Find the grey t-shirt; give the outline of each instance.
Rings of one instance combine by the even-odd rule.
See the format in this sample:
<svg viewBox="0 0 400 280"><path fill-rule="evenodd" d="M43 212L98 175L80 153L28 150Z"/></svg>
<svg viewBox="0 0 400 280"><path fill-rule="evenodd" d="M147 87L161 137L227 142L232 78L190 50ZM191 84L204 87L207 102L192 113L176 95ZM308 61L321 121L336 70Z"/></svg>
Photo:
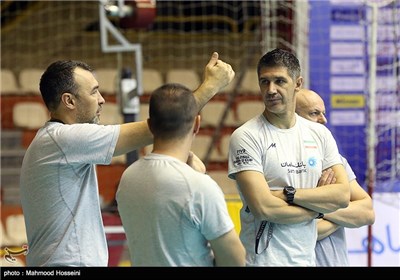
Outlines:
<svg viewBox="0 0 400 280"><path fill-rule="evenodd" d="M99 195L96 171L96 164L110 164L118 138L120 125L107 126L92 124L77 124L67 125L56 122L48 122L38 132L27 150L22 164L20 182L21 202L25 219L29 249L27 260L27 266L108 266L108 251L99 202Z"/></svg>
<svg viewBox="0 0 400 280"><path fill-rule="evenodd" d="M333 233L325 238L321 240L317 241L315 250L316 254L316 262L317 266L328 266L332 267L343 266L349 266L348 254L346 236L344 227L340 227ZM356 179L356 176L351 167L346 159L342 156L341 158L347 174L349 182L350 182Z"/></svg>
<svg viewBox="0 0 400 280"><path fill-rule="evenodd" d="M122 176L116 196L119 211L126 234L131 257L131 265L136 266L214 266L214 257L208 240L213 240L234 229L234 225L229 215L223 192L214 180L209 176L196 171L185 163L173 157L165 155L150 153L127 168Z"/></svg>

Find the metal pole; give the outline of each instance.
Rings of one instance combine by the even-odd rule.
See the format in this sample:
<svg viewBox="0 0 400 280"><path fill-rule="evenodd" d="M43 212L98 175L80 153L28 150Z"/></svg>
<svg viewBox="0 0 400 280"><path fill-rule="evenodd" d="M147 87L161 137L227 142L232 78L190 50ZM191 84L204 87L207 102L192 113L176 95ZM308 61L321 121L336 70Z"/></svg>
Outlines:
<svg viewBox="0 0 400 280"><path fill-rule="evenodd" d="M370 50L369 85L369 111L368 144L368 192L371 197L372 198L375 181L375 157L376 135L375 131L376 123L375 124L376 116L376 101L375 103L376 95L376 79L377 57L377 38L378 16L378 6L375 2L370 5L372 9ZM372 267L372 249L373 245L372 234L372 225L368 225L368 267Z"/></svg>

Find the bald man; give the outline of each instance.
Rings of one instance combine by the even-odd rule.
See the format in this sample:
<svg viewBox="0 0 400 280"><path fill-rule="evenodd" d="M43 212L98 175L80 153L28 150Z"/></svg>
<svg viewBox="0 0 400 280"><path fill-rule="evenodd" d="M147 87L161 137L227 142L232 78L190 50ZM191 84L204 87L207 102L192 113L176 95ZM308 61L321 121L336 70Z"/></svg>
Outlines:
<svg viewBox="0 0 400 280"><path fill-rule="evenodd" d="M373 224L375 220L375 214L373 209L372 200L368 193L360 186L356 180L356 176L345 158L342 155L342 161L348 175L351 194L349 206L327 214L317 223L318 231L318 239L315 250L316 254L316 262L317 266L349 266L347 246L344 228L356 228L367 225ZM296 96L296 113L302 117L314 122L317 122L325 125L327 123L325 107L323 99L314 91L307 89L300 89ZM320 186L334 183L335 178L331 170L327 170L323 174L318 184Z"/></svg>
<svg viewBox="0 0 400 280"><path fill-rule="evenodd" d="M301 116L314 122L317 122L323 124L327 123L325 107L323 99L315 92L311 90L305 89L300 89L297 94L296 99L296 113Z"/></svg>

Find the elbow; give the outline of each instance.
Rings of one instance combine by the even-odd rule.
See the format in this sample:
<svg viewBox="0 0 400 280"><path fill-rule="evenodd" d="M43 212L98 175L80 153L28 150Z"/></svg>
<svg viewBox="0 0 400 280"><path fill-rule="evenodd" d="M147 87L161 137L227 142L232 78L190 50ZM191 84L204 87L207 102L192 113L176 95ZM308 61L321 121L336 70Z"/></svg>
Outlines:
<svg viewBox="0 0 400 280"><path fill-rule="evenodd" d="M375 213L373 209L368 210L370 211L365 211L367 212L365 224L367 225L371 225L375 223Z"/></svg>
<svg viewBox="0 0 400 280"><path fill-rule="evenodd" d="M260 208L255 211L252 211L253 216L258 220L265 220L273 222L275 222L279 220L278 218L280 214L279 209L269 208L271 209Z"/></svg>
<svg viewBox="0 0 400 280"><path fill-rule="evenodd" d="M242 247L238 255L238 266L246 266L246 251L244 246L242 244L241 248Z"/></svg>
<svg viewBox="0 0 400 280"><path fill-rule="evenodd" d="M373 210L364 210L363 209L362 214L358 215L357 219L356 219L355 223L350 226L347 227L351 228L359 228L363 226L368 226L374 224L375 220L375 214Z"/></svg>
<svg viewBox="0 0 400 280"><path fill-rule="evenodd" d="M262 205L261 204L257 204L257 205L248 206L249 209L253 216L258 220L268 220L267 217L268 216L270 215L269 209L267 209Z"/></svg>
<svg viewBox="0 0 400 280"><path fill-rule="evenodd" d="M255 211L253 212L252 210L252 213L256 220L267 220L266 218L266 214L261 211Z"/></svg>
<svg viewBox="0 0 400 280"><path fill-rule="evenodd" d="M366 214L367 218L366 224L369 225L371 225L375 223L375 211L373 207L372 197L371 199L369 196L369 202L370 202L367 208Z"/></svg>
<svg viewBox="0 0 400 280"><path fill-rule="evenodd" d="M366 196L365 200L364 198L365 203L365 207L363 212L364 214L364 224L367 225L371 225L375 223L375 211L374 211L372 198L370 196Z"/></svg>
<svg viewBox="0 0 400 280"><path fill-rule="evenodd" d="M221 266L229 266L238 267L242 267L246 266L246 252L244 247L242 246L243 247L239 250L237 250L235 255L232 259L232 262L226 263L228 264L224 264Z"/></svg>

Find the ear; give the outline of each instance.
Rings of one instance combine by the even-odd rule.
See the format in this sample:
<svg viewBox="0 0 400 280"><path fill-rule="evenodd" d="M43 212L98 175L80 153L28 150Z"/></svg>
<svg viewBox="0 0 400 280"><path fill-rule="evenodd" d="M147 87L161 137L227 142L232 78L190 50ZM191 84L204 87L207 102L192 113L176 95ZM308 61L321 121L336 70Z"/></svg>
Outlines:
<svg viewBox="0 0 400 280"><path fill-rule="evenodd" d="M61 97L61 101L66 107L70 109L74 109L76 104L74 103L76 102L75 97L73 94L69 93L63 93Z"/></svg>
<svg viewBox="0 0 400 280"><path fill-rule="evenodd" d="M199 115L197 115L195 119L193 133L196 134L199 132L201 123L201 116Z"/></svg>
<svg viewBox="0 0 400 280"><path fill-rule="evenodd" d="M296 81L296 85L295 92L297 92L302 88L303 82L303 77L299 76L301 77L298 77Z"/></svg>

